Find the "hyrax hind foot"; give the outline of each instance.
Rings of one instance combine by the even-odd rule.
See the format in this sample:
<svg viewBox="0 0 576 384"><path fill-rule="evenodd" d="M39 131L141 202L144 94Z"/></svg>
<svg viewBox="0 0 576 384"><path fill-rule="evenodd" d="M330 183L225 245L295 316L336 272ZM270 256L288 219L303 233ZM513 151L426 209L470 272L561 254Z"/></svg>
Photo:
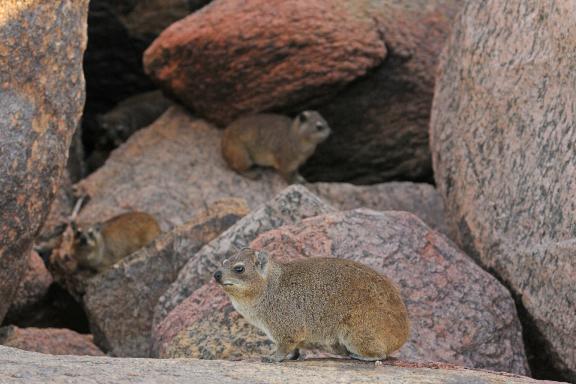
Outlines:
<svg viewBox="0 0 576 384"><path fill-rule="evenodd" d="M350 354L349 357L356 360L366 361L373 362L380 362L387 359L387 357L386 355L375 357L371 357L363 356L355 354Z"/></svg>

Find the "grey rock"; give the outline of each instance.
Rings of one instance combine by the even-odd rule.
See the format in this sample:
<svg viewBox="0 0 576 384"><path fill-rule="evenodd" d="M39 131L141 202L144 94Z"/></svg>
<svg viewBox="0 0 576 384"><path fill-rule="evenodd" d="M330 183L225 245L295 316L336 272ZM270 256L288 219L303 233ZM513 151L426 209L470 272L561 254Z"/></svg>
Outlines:
<svg viewBox="0 0 576 384"><path fill-rule="evenodd" d="M491 271L510 288L526 311L524 326L535 359L532 363L536 374L549 368L547 363L570 380L576 381L576 202L576 158L574 150L576 146L576 9L572 0L515 0L506 2L490 0L482 2L468 1L457 21L441 61L431 121L431 137L436 181L446 203L447 214L454 239L485 268Z"/></svg>

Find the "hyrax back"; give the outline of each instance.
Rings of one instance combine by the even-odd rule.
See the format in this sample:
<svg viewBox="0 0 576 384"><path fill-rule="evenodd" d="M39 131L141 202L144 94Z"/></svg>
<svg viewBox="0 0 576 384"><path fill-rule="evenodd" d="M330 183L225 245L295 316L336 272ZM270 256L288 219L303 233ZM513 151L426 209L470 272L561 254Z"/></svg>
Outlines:
<svg viewBox="0 0 576 384"><path fill-rule="evenodd" d="M409 322L406 308L395 285L386 278L365 265L349 260L333 258L309 258L282 264L270 259L265 252L244 249L225 262L222 270L216 272L214 277L230 298L236 310L252 324L261 329L278 346L273 360L279 361L289 358L298 358L300 348L319 348L330 352L364 360L377 360L384 359L403 345L409 336Z"/></svg>
<svg viewBox="0 0 576 384"><path fill-rule="evenodd" d="M90 225L83 225L78 227L75 234L74 253L76 259L81 267L88 268L100 272L108 268L126 256L145 246L160 234L160 228L156 220L151 215L141 212L128 212L114 217L104 222Z"/></svg>
<svg viewBox="0 0 576 384"><path fill-rule="evenodd" d="M314 152L317 145L325 140L331 133L329 126L319 113L314 111L304 111L294 119L275 114L261 114L246 116L235 121L226 128L221 143L223 157L232 169L242 174L248 175L248 171L255 165L275 168L290 184L298 178L297 170Z"/></svg>

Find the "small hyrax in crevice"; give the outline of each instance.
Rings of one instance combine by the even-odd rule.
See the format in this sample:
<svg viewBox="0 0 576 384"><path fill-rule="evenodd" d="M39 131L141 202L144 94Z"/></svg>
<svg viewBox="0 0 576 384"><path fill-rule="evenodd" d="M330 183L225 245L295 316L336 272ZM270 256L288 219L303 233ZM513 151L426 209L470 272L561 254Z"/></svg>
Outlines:
<svg viewBox="0 0 576 384"><path fill-rule="evenodd" d="M222 269L214 273L214 277L230 298L234 308L252 324L262 330L276 345L276 353L269 361L279 361L298 358L300 348L319 349L357 359L372 361L385 359L405 343L409 335L409 323L407 311L397 287L388 279L365 265L349 260L334 258L310 258L284 263L275 262L264 252L245 248L223 263Z"/></svg>
<svg viewBox="0 0 576 384"><path fill-rule="evenodd" d="M74 234L74 256L78 263L79 267L101 272L107 269L123 258L127 256L148 244L161 233L158 223L151 215L141 212L126 212L101 223L77 225L73 222Z"/></svg>
<svg viewBox="0 0 576 384"><path fill-rule="evenodd" d="M225 130L221 144L223 157L232 169L239 173L251 178L255 176L250 170L254 165L275 168L288 183L304 181L298 173L298 169L314 152L318 144L327 139L331 132L327 123L317 111L304 111L293 119L282 115L272 114L258 114L243 117L231 123Z"/></svg>

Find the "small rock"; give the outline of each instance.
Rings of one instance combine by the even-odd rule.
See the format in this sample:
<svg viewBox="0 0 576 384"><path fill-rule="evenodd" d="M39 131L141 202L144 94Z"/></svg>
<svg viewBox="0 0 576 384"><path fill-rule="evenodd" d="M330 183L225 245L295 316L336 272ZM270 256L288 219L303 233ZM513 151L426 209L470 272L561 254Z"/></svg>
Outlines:
<svg viewBox="0 0 576 384"><path fill-rule="evenodd" d="M0 345L16 348L27 351L36 352L53 355L75 355L104 356L104 353L93 344L91 335L83 335L68 329L44 328L21 328L14 326L0 327Z"/></svg>

